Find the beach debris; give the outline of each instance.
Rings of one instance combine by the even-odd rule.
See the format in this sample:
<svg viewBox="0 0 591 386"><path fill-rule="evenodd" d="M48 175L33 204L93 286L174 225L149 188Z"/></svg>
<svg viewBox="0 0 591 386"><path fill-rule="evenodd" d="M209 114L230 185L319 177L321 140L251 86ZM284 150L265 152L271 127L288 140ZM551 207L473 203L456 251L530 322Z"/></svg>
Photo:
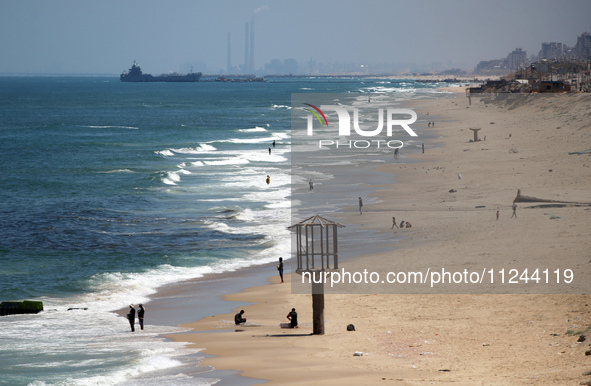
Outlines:
<svg viewBox="0 0 591 386"><path fill-rule="evenodd" d="M591 350L587 350L585 353L586 356L591 356Z"/></svg>
<svg viewBox="0 0 591 386"><path fill-rule="evenodd" d="M461 181L462 177L460 173L457 173L458 178L459 178Z"/></svg>
<svg viewBox="0 0 591 386"><path fill-rule="evenodd" d="M355 326L352 324L348 324L346 328L348 332L349 331L355 331Z"/></svg>
<svg viewBox="0 0 591 386"><path fill-rule="evenodd" d="M519 153L519 151L517 149L513 148L512 147L509 151L509 153Z"/></svg>
<svg viewBox="0 0 591 386"><path fill-rule="evenodd" d="M475 208L484 208L487 206L483 205L479 205L475 206Z"/></svg>
<svg viewBox="0 0 591 386"><path fill-rule="evenodd" d="M587 150L575 152L570 152L567 154L572 155L576 155L591 154L591 149L589 149Z"/></svg>
<svg viewBox="0 0 591 386"><path fill-rule="evenodd" d="M586 337L587 339L586 335L580 335L577 341L579 343L586 341Z"/></svg>
<svg viewBox="0 0 591 386"><path fill-rule="evenodd" d="M591 375L591 370L589 370L582 373L583 376L587 376Z"/></svg>
<svg viewBox="0 0 591 386"><path fill-rule="evenodd" d="M363 356L364 354L364 353L360 351L355 351L357 352L354 352L353 356Z"/></svg>
<svg viewBox="0 0 591 386"><path fill-rule="evenodd" d="M453 189L451 189L450 188L449 193L454 193L458 191L454 189Z"/></svg>
<svg viewBox="0 0 591 386"><path fill-rule="evenodd" d="M451 369L440 369L437 371L442 372L451 372Z"/></svg>

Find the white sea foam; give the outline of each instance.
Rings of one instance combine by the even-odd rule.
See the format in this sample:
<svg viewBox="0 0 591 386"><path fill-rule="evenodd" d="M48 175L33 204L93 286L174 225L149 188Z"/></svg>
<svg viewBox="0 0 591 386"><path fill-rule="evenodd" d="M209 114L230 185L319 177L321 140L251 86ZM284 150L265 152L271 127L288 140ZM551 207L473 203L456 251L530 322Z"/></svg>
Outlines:
<svg viewBox="0 0 591 386"><path fill-rule="evenodd" d="M215 147L207 143L203 143L201 144L200 145L201 149L203 149L205 151L213 151L218 150Z"/></svg>
<svg viewBox="0 0 591 386"><path fill-rule="evenodd" d="M201 151L200 150L199 148L185 147L187 148L180 148L170 149L172 152L180 154L197 154Z"/></svg>
<svg viewBox="0 0 591 386"><path fill-rule="evenodd" d="M261 127L254 127L256 128L244 129L240 129L237 131L242 132L266 132L267 130L265 128Z"/></svg>
<svg viewBox="0 0 591 386"><path fill-rule="evenodd" d="M174 156L174 153L170 150L167 149L165 150L156 151L155 153L163 156Z"/></svg>
<svg viewBox="0 0 591 386"><path fill-rule="evenodd" d="M236 158L219 159L221 160L211 161L201 161L206 165L214 166L229 165L235 165L248 164L249 162L247 159L235 157Z"/></svg>

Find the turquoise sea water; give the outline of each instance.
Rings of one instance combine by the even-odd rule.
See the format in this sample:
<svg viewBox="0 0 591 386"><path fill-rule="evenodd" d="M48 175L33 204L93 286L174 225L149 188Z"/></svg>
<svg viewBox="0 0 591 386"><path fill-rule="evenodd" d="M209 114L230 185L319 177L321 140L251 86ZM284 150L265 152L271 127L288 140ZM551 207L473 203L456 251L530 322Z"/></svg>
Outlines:
<svg viewBox="0 0 591 386"><path fill-rule="evenodd" d="M402 99L430 95L438 84L421 84L410 81L293 78L264 83L148 83L144 84L122 83L116 78L0 78L0 300L43 300L46 310L39 314L0 317L0 384L112 385L133 380L139 384L208 384L212 380L191 378L181 371L182 357L190 357L195 351L157 337L179 329L157 325L141 336L131 337L125 324L114 312L130 303L147 302L157 288L169 283L271 262L290 253L290 217L291 203L290 102L292 93L395 93ZM272 184L266 185L265 176L272 175ZM166 369L166 377L156 376Z"/></svg>

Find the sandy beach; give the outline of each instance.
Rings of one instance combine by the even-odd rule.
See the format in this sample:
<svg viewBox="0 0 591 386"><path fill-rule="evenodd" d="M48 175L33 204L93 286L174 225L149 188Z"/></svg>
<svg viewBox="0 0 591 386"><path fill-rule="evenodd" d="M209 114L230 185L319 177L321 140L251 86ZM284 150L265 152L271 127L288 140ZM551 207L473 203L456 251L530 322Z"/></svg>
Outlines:
<svg viewBox="0 0 591 386"><path fill-rule="evenodd" d="M358 385L392 384L401 385L438 384L473 385L574 385L591 380L591 355L585 355L591 348L591 254L590 250L591 204L591 153L591 94L529 95L503 102L489 103L474 97L469 105L463 89L453 89L454 97L408 103L423 121L435 121L435 125L420 129L437 139L425 143L425 152L418 145L401 151L405 159L419 162L389 162L376 169L397 182L375 186L374 203L366 204L361 217L354 202L334 219L340 223L374 229L381 234L403 237L388 251L351 258L341 265L349 271L376 270L394 272L438 270L490 272L485 282L395 286L352 287L326 294L326 335L312 335L311 295L292 294L290 280L300 280L300 275L286 275L286 284L279 284L277 275L270 278L270 284L226 296L225 300L252 303L225 314L210 315L186 326L205 333L174 334L173 339L191 343L214 357L204 359L202 364L220 370L238 370L242 376L270 380L269 384ZM523 195L556 202L517 202L516 219L511 207L519 189ZM292 307L297 309L300 329L283 328ZM232 316L244 308L247 325L235 328ZM393 218L412 222L412 228L390 230ZM526 282L537 268L539 280ZM509 284L511 268L520 274ZM470 128L480 128L477 143ZM349 323L355 324L356 331L345 330Z"/></svg>

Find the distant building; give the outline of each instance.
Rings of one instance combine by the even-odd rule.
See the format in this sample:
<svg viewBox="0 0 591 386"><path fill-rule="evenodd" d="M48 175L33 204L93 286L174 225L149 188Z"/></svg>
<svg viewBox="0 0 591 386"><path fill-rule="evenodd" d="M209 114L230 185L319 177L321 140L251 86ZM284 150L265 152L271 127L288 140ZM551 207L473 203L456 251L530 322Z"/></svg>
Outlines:
<svg viewBox="0 0 591 386"><path fill-rule="evenodd" d="M520 68L525 66L528 62L527 57L527 53L520 48L517 48L509 54L506 59L506 65L509 70L514 71L518 70Z"/></svg>
<svg viewBox="0 0 591 386"><path fill-rule="evenodd" d="M499 75L506 74L508 71L505 70L502 65L503 65L504 59L494 59L492 60L484 61L480 61L476 67L475 73L485 75Z"/></svg>
<svg viewBox="0 0 591 386"><path fill-rule="evenodd" d="M496 59L479 62L475 70L476 74L489 75L503 75L514 72L528 64L527 52L519 48L514 49L505 59Z"/></svg>
<svg viewBox="0 0 591 386"><path fill-rule="evenodd" d="M556 59L563 58L567 51L568 51L568 47L564 43L550 42L542 43L542 48L538 54L539 59Z"/></svg>
<svg viewBox="0 0 591 386"><path fill-rule="evenodd" d="M574 49L578 58L584 60L591 60L591 33L586 32L577 37L577 42Z"/></svg>

